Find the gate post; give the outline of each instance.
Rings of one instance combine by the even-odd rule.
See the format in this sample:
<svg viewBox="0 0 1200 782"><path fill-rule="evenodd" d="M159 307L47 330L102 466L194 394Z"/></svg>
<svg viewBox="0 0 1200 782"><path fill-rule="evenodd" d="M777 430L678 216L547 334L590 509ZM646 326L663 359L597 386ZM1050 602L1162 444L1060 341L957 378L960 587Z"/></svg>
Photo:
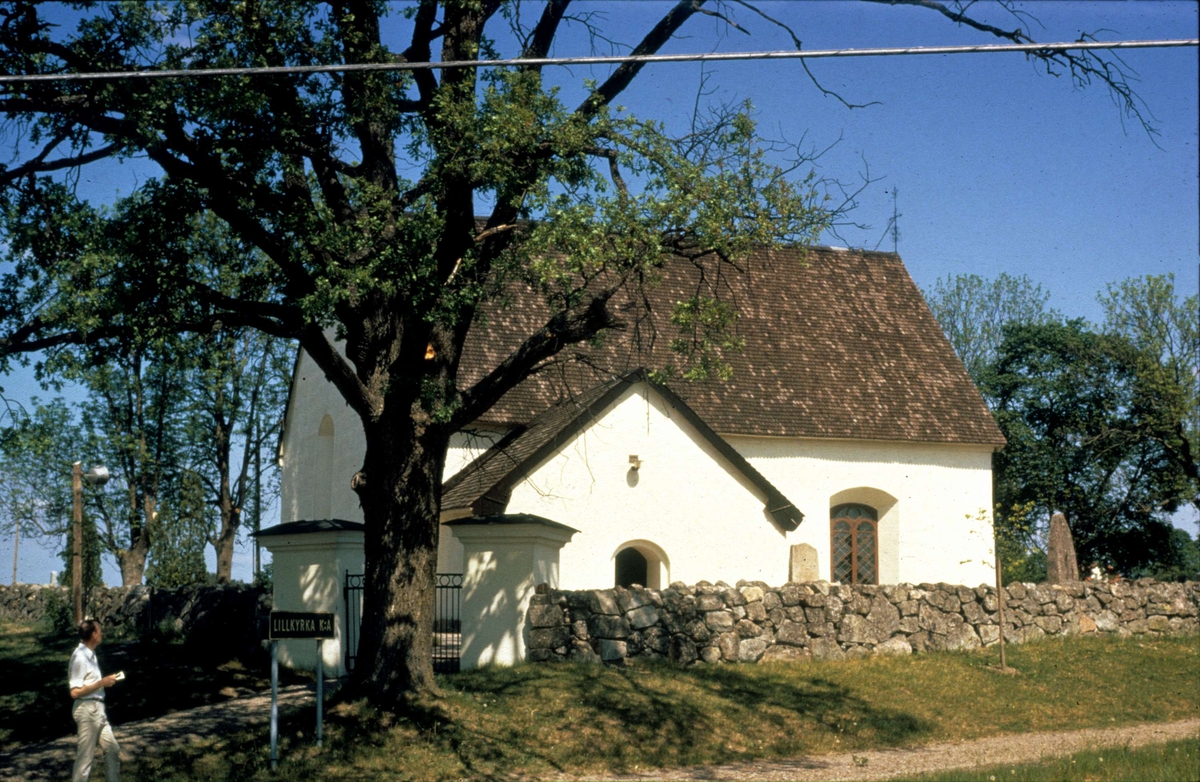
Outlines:
<svg viewBox="0 0 1200 782"><path fill-rule="evenodd" d="M361 523L341 520L308 520L284 523L252 534L271 553L273 564L273 606L275 610L334 613L336 632L334 643L325 644L321 655L327 670L338 676L348 673L343 654L347 621L343 575L348 571L362 573L364 559L363 544L364 528ZM280 663L290 668L312 670L317 662L317 649L312 643L283 639L278 650Z"/></svg>
<svg viewBox="0 0 1200 782"><path fill-rule="evenodd" d="M559 551L579 530L529 513L467 518L446 522L447 526L464 547L464 570L461 609L462 645L460 663L463 670L486 665L510 666L525 660L526 640L525 618L530 601L539 583L558 588Z"/></svg>

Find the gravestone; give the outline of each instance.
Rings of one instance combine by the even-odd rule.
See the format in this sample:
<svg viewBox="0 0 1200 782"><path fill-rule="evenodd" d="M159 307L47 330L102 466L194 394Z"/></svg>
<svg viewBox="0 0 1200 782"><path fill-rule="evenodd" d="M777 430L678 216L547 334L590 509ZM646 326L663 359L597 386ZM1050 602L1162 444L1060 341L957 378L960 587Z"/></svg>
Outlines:
<svg viewBox="0 0 1200 782"><path fill-rule="evenodd" d="M797 544L792 546L790 550L789 573L788 581L793 582L806 582L819 580L817 550L809 544Z"/></svg>
<svg viewBox="0 0 1200 782"><path fill-rule="evenodd" d="M1073 540L1065 516L1061 513L1054 513L1051 519L1047 546L1047 581L1053 585L1079 581L1079 572Z"/></svg>

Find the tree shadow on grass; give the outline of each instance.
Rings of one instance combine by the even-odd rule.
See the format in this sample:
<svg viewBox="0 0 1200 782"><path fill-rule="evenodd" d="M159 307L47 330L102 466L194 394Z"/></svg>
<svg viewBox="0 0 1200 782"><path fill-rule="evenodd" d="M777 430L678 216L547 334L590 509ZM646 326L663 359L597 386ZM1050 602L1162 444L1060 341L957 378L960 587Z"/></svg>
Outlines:
<svg viewBox="0 0 1200 782"><path fill-rule="evenodd" d="M684 669L666 663L623 668L539 666L535 676L523 674L529 668L487 672L486 676L456 682L467 695L503 697L513 704L544 704L543 733L553 733L556 726L580 737L573 744L531 745L526 726L498 720L490 732L491 743L513 754L528 753L561 770L583 768L621 772L640 768L719 763L758 758L792 756L836 745L846 750L865 744L889 746L911 742L932 729L914 715L875 707L843 686L815 676L798 676L795 669L740 666L722 666ZM589 724L571 724L580 717L586 717Z"/></svg>
<svg viewBox="0 0 1200 782"><path fill-rule="evenodd" d="M5 630L5 637L0 647L0 660L5 674L0 677L0 750L17 747L26 742L54 739L73 731L74 725L70 716L71 701L67 687L67 665L70 654L78 640L43 635L35 629L9 626Z"/></svg>
<svg viewBox="0 0 1200 782"><path fill-rule="evenodd" d="M481 670L442 678L446 700L394 717L357 701L328 705L325 749L313 750L313 707L307 704L281 719L281 768L275 780L324 777L332 767L339 779L496 779L562 773L618 773L672 767L800 756L833 750L912 743L931 731L931 726L903 711L877 708L848 689L801 667L725 666L685 669L667 664L616 668L567 664ZM267 736L262 728L222 737L220 748L173 747L138 777L152 779L154 769L171 770L181 778L250 779L265 769ZM206 754L224 757L224 768L201 770Z"/></svg>

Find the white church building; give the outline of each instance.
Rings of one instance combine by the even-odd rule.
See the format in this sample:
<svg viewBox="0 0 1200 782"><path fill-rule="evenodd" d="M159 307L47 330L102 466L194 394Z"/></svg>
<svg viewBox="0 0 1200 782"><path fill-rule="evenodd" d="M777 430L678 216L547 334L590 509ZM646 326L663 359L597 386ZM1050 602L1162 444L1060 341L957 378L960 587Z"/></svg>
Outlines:
<svg viewBox="0 0 1200 782"><path fill-rule="evenodd" d="M557 587L579 589L638 583L655 588L675 582L758 580L774 585L803 578L854 583L944 582L973 585L993 582L992 455L1005 440L897 254L812 247L804 260L796 250L763 251L749 259L742 272L724 275L713 292L736 307L742 350L723 355L733 371L730 380L656 382L648 371L671 364L670 334L627 333L591 349L586 363L539 373L512 391L479 421L455 437L445 468L439 572L466 573L463 544L473 522L520 517L546 519L573 530L557 554ZM310 359L298 356L281 444L283 522L272 548L280 581L280 554L316 545L341 551L340 567L354 569L354 529L363 518L349 480L360 467L365 447L360 421ZM546 315L531 305L495 311L469 336L460 374L468 385L501 359ZM683 262L666 266L651 303L664 309L697 292L696 268ZM284 535L300 521L309 537Z"/></svg>

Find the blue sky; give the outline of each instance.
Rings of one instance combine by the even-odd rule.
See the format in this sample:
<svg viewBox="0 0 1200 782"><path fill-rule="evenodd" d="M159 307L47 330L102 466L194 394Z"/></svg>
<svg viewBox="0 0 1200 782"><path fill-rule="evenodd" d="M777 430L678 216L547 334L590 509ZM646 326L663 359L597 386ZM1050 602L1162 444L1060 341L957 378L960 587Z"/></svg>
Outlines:
<svg viewBox="0 0 1200 782"><path fill-rule="evenodd" d="M1106 283L1144 274L1174 273L1181 290L1196 292L1200 242L1197 49L1128 50L1121 55L1139 80L1133 83L1161 134L1153 139L1119 113L1103 85L1077 90L1066 76L1053 78L1019 54L813 60L810 67L823 84L854 103L880 103L850 111L812 86L798 61L707 64L712 101L753 101L764 134L832 148L820 161L820 173L853 184L867 165L875 182L860 198L852 219L871 226L825 237L828 244L876 247L893 210L891 191L898 188L899 251L916 283L926 289L948 274L1025 274L1051 292L1051 304L1068 315L1098 320L1103 316L1094 297ZM996 42L983 34L954 24L925 9L846 2L760 2L762 10L792 26L808 49ZM980 2L971 10L1001 28L1022 26L1038 41L1069 41L1088 31L1105 40L1191 38L1197 35L1197 3L1154 0L1020 3L1040 24L1014 19L998 7ZM633 114L684 128L694 104L703 66L691 63L649 66L619 101ZM722 31L713 19L694 20L665 51L684 52L791 49L787 35L742 9L733 11L752 35ZM671 4L657 0L583 3L579 7L604 15L601 23L622 43L633 44ZM148 170L129 164L91 170L82 185L95 201L129 193ZM607 67L550 70L571 106L581 94L583 78L604 78ZM556 56L589 54L587 37L578 26L559 40ZM20 579L43 581L53 565L47 557L23 557ZM39 390L26 374L0 380L10 395L22 400ZM0 566L11 561L11 540L0 542ZM242 550L234 574L246 577L248 557ZM1178 520L1195 534L1196 521L1186 516ZM399 35L405 22L397 17L391 23Z"/></svg>

